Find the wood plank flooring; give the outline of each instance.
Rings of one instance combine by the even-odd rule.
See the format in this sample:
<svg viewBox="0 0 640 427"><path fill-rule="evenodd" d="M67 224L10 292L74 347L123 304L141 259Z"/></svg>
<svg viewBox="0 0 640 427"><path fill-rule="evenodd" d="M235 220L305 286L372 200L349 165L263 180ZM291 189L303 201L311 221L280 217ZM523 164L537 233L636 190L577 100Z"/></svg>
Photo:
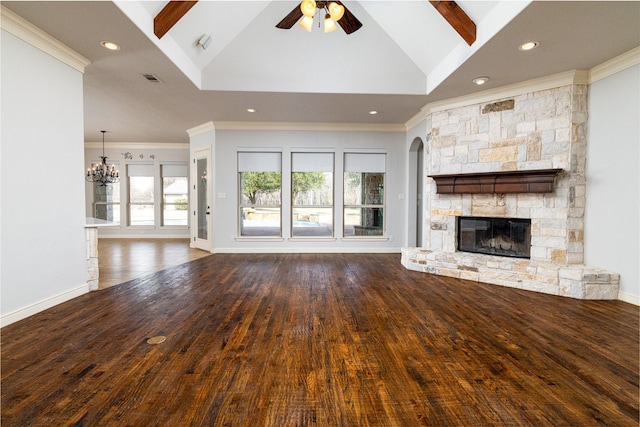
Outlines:
<svg viewBox="0 0 640 427"><path fill-rule="evenodd" d="M100 238L98 242L99 280L99 288L103 289L161 270L210 255L210 252L189 248L189 239L125 238Z"/></svg>
<svg viewBox="0 0 640 427"><path fill-rule="evenodd" d="M402 268L398 254L215 254L77 298L2 329L1 426L539 426L638 426L639 417L639 307L619 301L581 301L414 272ZM166 335L165 343L148 345L148 337Z"/></svg>

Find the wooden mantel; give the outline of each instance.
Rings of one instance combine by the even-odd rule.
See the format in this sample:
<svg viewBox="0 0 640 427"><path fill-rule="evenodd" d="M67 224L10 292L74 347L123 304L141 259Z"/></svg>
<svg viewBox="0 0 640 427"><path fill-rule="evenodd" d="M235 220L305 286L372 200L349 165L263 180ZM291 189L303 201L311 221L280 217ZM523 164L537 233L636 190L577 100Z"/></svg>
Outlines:
<svg viewBox="0 0 640 427"><path fill-rule="evenodd" d="M488 193L548 193L553 192L555 179L556 175L563 169L545 169L543 170L528 170L506 171L479 173L450 174L442 175L428 175L436 181L438 194Z"/></svg>

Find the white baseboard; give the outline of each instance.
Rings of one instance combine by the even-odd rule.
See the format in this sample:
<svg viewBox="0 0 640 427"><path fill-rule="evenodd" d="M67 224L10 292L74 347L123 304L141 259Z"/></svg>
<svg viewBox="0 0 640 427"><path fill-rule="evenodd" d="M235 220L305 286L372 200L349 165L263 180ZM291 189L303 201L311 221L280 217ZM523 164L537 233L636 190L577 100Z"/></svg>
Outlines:
<svg viewBox="0 0 640 427"><path fill-rule="evenodd" d="M625 302L633 304L637 306L640 306L640 296L632 294L625 292L619 292L618 295L618 299Z"/></svg>
<svg viewBox="0 0 640 427"><path fill-rule="evenodd" d="M320 247L284 247L260 248L256 247L246 248L218 248L213 249L212 253L400 253L402 248L396 247L355 247L351 248L347 247Z"/></svg>
<svg viewBox="0 0 640 427"><path fill-rule="evenodd" d="M190 239L190 235L174 234L166 234L162 235L158 234L99 234L99 239L182 239L186 240Z"/></svg>
<svg viewBox="0 0 640 427"><path fill-rule="evenodd" d="M57 295L45 299L28 306L0 316L0 327L4 327L8 325L23 319L57 305L77 297L85 294L89 292L89 284L85 282L85 284Z"/></svg>

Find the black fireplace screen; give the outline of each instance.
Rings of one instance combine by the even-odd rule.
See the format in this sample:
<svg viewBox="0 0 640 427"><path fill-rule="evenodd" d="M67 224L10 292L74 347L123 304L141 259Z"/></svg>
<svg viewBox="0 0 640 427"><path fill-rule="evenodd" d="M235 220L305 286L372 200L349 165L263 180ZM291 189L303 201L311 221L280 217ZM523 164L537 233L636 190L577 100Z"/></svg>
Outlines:
<svg viewBox="0 0 640 427"><path fill-rule="evenodd" d="M458 251L523 258L530 258L531 237L530 228L531 223L530 219L497 218L473 217L458 217Z"/></svg>

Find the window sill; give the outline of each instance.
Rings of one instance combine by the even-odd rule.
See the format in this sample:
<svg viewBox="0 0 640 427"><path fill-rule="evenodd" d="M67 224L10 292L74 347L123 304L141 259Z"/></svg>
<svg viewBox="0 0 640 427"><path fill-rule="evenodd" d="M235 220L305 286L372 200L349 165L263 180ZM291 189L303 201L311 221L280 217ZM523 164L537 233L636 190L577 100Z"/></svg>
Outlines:
<svg viewBox="0 0 640 427"><path fill-rule="evenodd" d="M287 240L294 242L335 242L337 239L334 237L314 237L307 236L303 237L291 237Z"/></svg>
<svg viewBox="0 0 640 427"><path fill-rule="evenodd" d="M351 236L349 237L344 237L340 239L343 241L389 241L389 238L384 236Z"/></svg>
<svg viewBox="0 0 640 427"><path fill-rule="evenodd" d="M275 241L283 241L285 240L281 237L271 237L267 236L263 237L256 236L253 236L249 237L235 237L235 241L242 242L256 242Z"/></svg>

